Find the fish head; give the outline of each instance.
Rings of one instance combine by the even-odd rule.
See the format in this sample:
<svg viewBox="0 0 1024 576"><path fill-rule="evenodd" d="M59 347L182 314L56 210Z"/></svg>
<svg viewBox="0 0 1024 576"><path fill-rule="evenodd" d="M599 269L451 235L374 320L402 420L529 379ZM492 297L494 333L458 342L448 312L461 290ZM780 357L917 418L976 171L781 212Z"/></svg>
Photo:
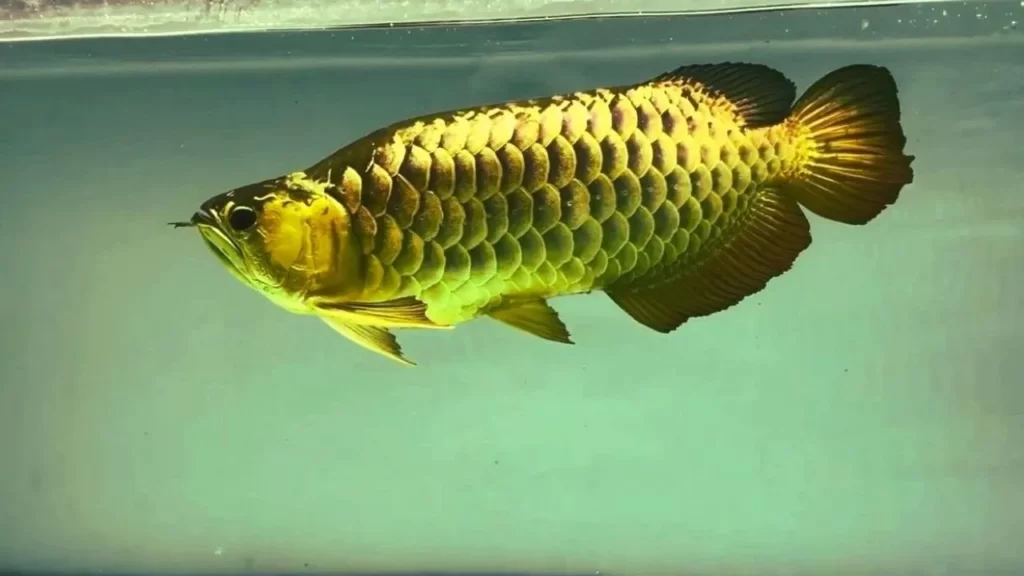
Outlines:
<svg viewBox="0 0 1024 576"><path fill-rule="evenodd" d="M338 294L361 287L362 253L351 230L351 216L343 205L328 193L329 184L315 182L299 173L242 187L214 196L203 203L188 222L174 225L196 227L207 246L231 274L285 308L298 312L306 310L305 299L310 294Z"/></svg>

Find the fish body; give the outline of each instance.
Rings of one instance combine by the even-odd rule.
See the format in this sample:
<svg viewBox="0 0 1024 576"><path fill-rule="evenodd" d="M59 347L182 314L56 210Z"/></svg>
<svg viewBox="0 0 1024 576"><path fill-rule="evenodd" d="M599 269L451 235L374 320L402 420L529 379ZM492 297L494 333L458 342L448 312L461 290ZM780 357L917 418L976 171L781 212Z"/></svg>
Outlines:
<svg viewBox="0 0 1024 576"><path fill-rule="evenodd" d="M551 341L571 343L569 331L547 301L553 297L603 291L634 320L665 334L688 320L730 308L787 270L812 240L804 208L833 221L864 225L896 200L902 187L913 181L912 156L905 155L896 85L886 68L863 65L843 67L818 80L795 102L795 86L783 74L760 64L687 65L642 83L438 113L402 121L364 136L306 169L225 192L206 201L193 218L208 245L237 277L289 311L318 316L340 333L367 348L409 364L390 328L448 328L484 315Z"/></svg>

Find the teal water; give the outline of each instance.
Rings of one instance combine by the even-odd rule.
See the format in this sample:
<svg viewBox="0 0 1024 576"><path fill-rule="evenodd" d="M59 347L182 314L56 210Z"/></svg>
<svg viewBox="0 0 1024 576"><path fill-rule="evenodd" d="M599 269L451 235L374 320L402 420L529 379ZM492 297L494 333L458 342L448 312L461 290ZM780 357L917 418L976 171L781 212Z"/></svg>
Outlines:
<svg viewBox="0 0 1024 576"><path fill-rule="evenodd" d="M0 247L2 334L0 344L0 569L138 572L506 571L591 574L1014 574L1024 572L1024 373L1023 340L1024 212L1020 139L1024 129L1024 8L1016 1L714 16L575 21L472 27L92 40L0 45ZM313 319L289 315L228 276L193 233L167 228L215 193L307 165L377 126L433 110L642 80L683 63L750 60L777 67L803 88L833 68L857 62L886 65L897 79L916 177L895 206L864 228L811 219L814 242L791 271L739 306L662 336L638 325L600 294L554 300L578 345L558 346L482 319L448 332L403 332L400 340L420 365L413 371L355 347Z"/></svg>

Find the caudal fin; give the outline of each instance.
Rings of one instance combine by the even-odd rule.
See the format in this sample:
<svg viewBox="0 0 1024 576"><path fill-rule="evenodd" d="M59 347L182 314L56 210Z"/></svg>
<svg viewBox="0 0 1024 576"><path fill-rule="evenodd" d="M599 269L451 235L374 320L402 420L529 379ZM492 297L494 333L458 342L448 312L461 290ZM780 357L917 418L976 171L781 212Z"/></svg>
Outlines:
<svg viewBox="0 0 1024 576"><path fill-rule="evenodd" d="M790 120L801 127L809 149L806 160L786 185L786 192L806 208L822 217L850 224L866 224L897 200L902 187L913 181L912 157L903 153L906 140L900 122L900 108L895 81L886 68L868 65L852 65L835 70L814 83L794 105Z"/></svg>

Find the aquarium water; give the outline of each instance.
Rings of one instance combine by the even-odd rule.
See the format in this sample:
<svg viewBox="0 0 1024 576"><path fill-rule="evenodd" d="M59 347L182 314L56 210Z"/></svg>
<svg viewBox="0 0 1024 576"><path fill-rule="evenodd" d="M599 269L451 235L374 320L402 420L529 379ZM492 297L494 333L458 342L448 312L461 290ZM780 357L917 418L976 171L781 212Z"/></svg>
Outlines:
<svg viewBox="0 0 1024 576"><path fill-rule="evenodd" d="M91 37L0 43L0 570L126 573L471 573L685 575L1024 574L1024 147L1024 7L1016 1L762 10L740 13L133 37ZM788 272L739 305L664 335L642 327L600 293L552 300L577 344L553 344L483 318L449 331L403 331L398 335L418 367L405 367L355 346L320 322L279 309L226 273L195 233L165 225L189 217L203 200L232 188L302 168L368 132L410 116L459 107L639 82L683 64L750 61L779 69L802 89L832 69L857 62L886 66L896 79L914 177L896 204L866 226L847 226L810 215L813 243Z"/></svg>

